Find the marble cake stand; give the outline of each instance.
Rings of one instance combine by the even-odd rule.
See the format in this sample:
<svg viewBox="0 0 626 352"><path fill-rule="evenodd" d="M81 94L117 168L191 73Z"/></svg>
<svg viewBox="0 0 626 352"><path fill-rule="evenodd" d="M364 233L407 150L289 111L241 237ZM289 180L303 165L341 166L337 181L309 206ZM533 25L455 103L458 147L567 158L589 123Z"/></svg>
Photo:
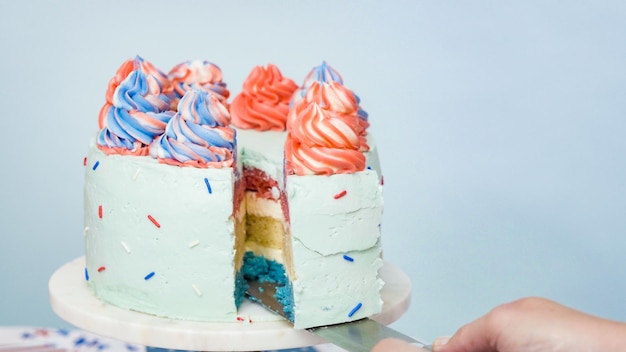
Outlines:
<svg viewBox="0 0 626 352"><path fill-rule="evenodd" d="M201 351L247 351L297 348L326 343L326 341L304 330L298 330L281 318L267 311L257 304L246 300L239 309L240 322L226 323L197 322L168 319L122 309L103 302L94 296L84 279L85 258L80 257L60 267L52 276L49 282L50 303L55 313L70 324L87 331L103 336L113 338L135 344L162 348ZM371 318L381 323L387 325L397 320L407 311L410 303L411 282L404 272L386 261L380 272L381 276L386 283L382 291L383 312Z"/></svg>

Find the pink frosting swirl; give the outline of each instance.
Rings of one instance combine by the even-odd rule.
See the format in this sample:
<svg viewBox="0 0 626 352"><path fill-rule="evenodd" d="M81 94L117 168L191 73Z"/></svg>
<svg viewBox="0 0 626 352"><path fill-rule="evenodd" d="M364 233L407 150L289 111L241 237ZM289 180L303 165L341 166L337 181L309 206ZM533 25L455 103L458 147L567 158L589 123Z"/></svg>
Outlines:
<svg viewBox="0 0 626 352"><path fill-rule="evenodd" d="M287 127L289 131L297 127L297 116L312 103L316 103L330 115L343 121L351 127L359 136L359 144L358 149L363 152L369 150L367 143L366 134L365 130L369 124L358 116L359 107L357 100L352 92L340 83L336 81L325 82L313 81L310 85L304 96L300 100L296 101L288 114Z"/></svg>
<svg viewBox="0 0 626 352"><path fill-rule="evenodd" d="M314 102L308 104L298 114L289 132L285 145L285 151L286 169L289 174L304 175L327 175L341 173L352 173L364 170L365 166L365 155L359 151L360 144L359 135L353 126L357 123L352 119L358 119L357 115L338 115L324 109L318 104Z"/></svg>
<svg viewBox="0 0 626 352"><path fill-rule="evenodd" d="M242 92L235 97L230 107L232 122L234 126L244 129L254 129L260 131L284 131L286 128L287 115L289 111L289 102L297 86L293 80L283 77L279 69L274 64L268 64L266 67L258 66L254 68L244 82Z"/></svg>

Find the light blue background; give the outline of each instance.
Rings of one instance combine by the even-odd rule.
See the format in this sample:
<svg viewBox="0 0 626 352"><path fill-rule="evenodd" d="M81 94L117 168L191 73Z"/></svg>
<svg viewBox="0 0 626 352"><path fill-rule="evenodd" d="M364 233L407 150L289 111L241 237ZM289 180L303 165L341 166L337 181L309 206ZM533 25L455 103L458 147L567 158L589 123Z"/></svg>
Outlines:
<svg viewBox="0 0 626 352"><path fill-rule="evenodd" d="M326 60L343 74L346 85L358 93L371 119L371 132L378 139L385 177L384 251L386 259L404 269L415 284L410 310L393 327L425 340L448 334L497 305L527 295L542 295L594 314L626 321L626 182L626 5L621 1L475 1L399 1L233 2L181 1L169 5L156 1L58 2L0 1L0 78L1 135L0 232L0 325L69 326L54 315L48 304L47 281L57 267L83 254L82 194L84 157L89 139L95 131L108 80L124 60L138 53L165 71L185 59L207 59L219 64L233 95L239 92L244 78L255 65L273 63L299 83L312 67Z"/></svg>

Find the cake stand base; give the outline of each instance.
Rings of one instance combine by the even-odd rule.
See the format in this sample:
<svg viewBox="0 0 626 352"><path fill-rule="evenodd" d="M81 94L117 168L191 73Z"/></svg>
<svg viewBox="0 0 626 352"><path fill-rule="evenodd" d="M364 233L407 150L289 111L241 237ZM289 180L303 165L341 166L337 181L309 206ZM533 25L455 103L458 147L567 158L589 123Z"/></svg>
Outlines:
<svg viewBox="0 0 626 352"><path fill-rule="evenodd" d="M239 314L242 318L240 322L227 323L186 321L164 318L123 309L103 302L94 296L84 278L85 258L80 257L60 267L52 276L49 282L50 302L53 310L59 317L81 329L103 336L141 345L171 349L199 351L247 351L270 350L307 347L327 342L305 330L295 330L291 324L257 304L246 300L239 309ZM410 303L411 282L404 272L386 261L380 271L381 278L386 282L381 292L384 303L382 312L371 318L381 323L387 325L397 320L407 311Z"/></svg>

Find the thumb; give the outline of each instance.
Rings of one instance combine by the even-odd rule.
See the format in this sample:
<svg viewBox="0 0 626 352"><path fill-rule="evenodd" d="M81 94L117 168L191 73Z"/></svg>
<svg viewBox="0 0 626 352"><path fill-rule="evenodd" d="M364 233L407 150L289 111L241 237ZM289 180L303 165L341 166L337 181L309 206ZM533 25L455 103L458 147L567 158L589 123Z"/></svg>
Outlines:
<svg viewBox="0 0 626 352"><path fill-rule="evenodd" d="M409 343L398 339L388 338L382 340L372 348L371 352L387 352L391 351L398 352L428 352L428 351L415 345Z"/></svg>
<svg viewBox="0 0 626 352"><path fill-rule="evenodd" d="M458 352L481 351L487 352L496 351L495 346L495 335L493 329L493 324L489 324L484 316L462 327L451 337L438 337L433 343L433 352Z"/></svg>

